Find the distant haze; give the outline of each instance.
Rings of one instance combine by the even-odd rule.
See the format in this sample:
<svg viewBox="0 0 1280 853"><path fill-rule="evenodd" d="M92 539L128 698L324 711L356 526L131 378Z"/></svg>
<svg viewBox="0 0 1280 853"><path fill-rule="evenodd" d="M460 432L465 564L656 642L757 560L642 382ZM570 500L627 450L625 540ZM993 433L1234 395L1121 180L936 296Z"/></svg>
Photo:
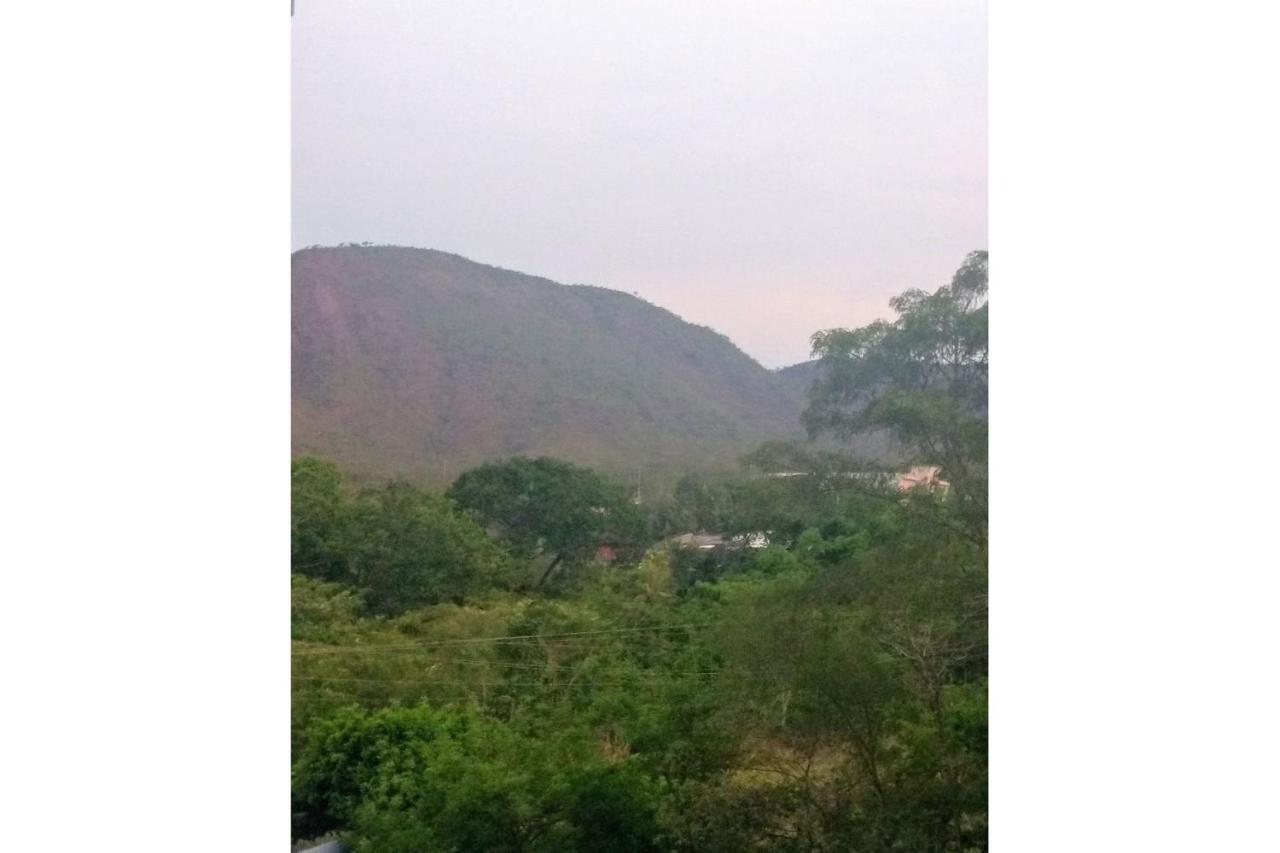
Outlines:
<svg viewBox="0 0 1280 853"><path fill-rule="evenodd" d="M888 314L887 299L906 288L944 285L969 250L986 247L986 3L969 0L841 0L837 2L607 2L426 2L415 0L297 0L293 29L293 246L369 241L432 248L567 283L589 283L632 293L723 333L766 366L778 367L808 358L808 335L823 327L861 324Z"/></svg>

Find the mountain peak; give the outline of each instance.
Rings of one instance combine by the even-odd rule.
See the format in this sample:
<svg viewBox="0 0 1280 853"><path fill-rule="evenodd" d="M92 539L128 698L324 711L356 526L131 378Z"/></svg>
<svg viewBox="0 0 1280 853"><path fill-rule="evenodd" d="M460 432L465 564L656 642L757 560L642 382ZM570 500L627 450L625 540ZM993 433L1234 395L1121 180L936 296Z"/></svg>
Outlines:
<svg viewBox="0 0 1280 853"><path fill-rule="evenodd" d="M358 473L444 479L484 460L515 454L556 456L618 473L644 471L665 475L728 464L763 440L799 435L801 399L791 384L757 363L722 335L629 294L591 285L565 285L432 249L351 244L334 247L309 247L293 253L293 451L327 456Z"/></svg>

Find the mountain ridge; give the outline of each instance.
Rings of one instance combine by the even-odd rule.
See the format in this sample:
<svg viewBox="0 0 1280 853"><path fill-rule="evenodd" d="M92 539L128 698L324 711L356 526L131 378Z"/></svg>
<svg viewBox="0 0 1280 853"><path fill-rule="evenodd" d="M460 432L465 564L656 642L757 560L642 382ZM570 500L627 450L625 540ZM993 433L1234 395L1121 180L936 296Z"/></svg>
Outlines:
<svg viewBox="0 0 1280 853"><path fill-rule="evenodd" d="M803 393L740 349L725 335L630 294L594 285L565 284L431 249L347 244L298 250L292 254L293 450L327 456L359 474L447 480L464 468L505 454L554 455L613 472L670 473L728 465L765 439L799 437Z"/></svg>

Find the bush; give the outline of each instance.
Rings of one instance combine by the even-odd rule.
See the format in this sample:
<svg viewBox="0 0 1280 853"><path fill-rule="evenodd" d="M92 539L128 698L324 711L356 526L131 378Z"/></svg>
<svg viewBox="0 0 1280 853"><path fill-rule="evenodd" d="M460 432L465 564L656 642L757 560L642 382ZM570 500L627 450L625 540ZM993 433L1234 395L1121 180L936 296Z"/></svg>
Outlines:
<svg viewBox="0 0 1280 853"><path fill-rule="evenodd" d="M509 584L513 573L509 557L472 518L457 510L447 498L397 480L353 496L345 490L338 468L322 460L306 457L293 462L292 533L292 566L295 573L330 582L340 582L360 591L368 608L377 613L397 613L413 607L445 601L460 602L484 590ZM319 594L321 587L303 591L303 596Z"/></svg>
<svg viewBox="0 0 1280 853"><path fill-rule="evenodd" d="M551 738L527 736L509 726L465 709L391 708L369 713L348 708L319 723L294 769L295 836L351 827L356 850L383 853L541 851L579 851L595 853L646 853L657 850L658 783L627 761L606 762L587 735L572 729Z"/></svg>

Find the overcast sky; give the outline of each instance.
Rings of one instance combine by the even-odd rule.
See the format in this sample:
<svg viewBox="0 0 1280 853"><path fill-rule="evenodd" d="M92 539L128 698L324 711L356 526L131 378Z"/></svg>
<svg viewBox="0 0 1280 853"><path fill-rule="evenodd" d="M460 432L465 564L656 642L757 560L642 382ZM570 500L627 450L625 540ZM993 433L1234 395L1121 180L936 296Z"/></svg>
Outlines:
<svg viewBox="0 0 1280 853"><path fill-rule="evenodd" d="M726 335L768 367L806 359L809 334L822 327L857 325L888 314L887 299L901 289L944 285L969 250L987 247L986 10L982 0L843 0L839 2L682 0L489 2L464 0L298 0L293 25L293 246L368 241L434 248L567 283L590 283L634 293Z"/></svg>

